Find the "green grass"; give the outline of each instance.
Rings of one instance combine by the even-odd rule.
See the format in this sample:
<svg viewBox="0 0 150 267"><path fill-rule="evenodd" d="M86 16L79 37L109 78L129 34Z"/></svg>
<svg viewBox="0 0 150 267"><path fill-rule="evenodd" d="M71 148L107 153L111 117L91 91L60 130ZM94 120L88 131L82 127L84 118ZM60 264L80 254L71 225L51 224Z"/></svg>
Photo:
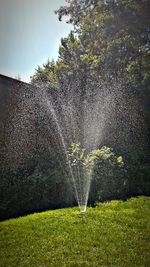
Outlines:
<svg viewBox="0 0 150 267"><path fill-rule="evenodd" d="M95 208L89 208L85 217L80 215L78 208L70 208L33 214L15 219L11 219L0 223L1 239L1 252L0 267L15 267L19 266L24 267L32 266L45 267L85 267L89 266L94 267L104 266L125 267L146 267L150 266L150 208L150 198L146 197L131 198L128 202L118 201L113 201L100 204Z"/></svg>

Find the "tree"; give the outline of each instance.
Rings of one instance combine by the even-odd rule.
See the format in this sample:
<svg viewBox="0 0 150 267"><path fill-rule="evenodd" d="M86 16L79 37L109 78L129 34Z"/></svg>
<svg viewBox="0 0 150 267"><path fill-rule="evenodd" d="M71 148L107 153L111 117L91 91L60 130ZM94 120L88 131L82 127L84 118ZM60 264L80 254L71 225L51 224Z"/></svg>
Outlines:
<svg viewBox="0 0 150 267"><path fill-rule="evenodd" d="M56 64L55 64L54 60L51 60L50 62L49 58L45 64L43 64L43 67L38 66L38 68L37 68L35 73L31 78L31 84L39 86L37 85L44 84L48 84L52 87L57 87L58 82L55 73Z"/></svg>
<svg viewBox="0 0 150 267"><path fill-rule="evenodd" d="M106 198L112 198L116 196L121 196L126 186L127 180L123 174L125 169L123 160L122 156L116 156L114 152L111 148L104 146L100 148L95 149L88 153L87 153L86 149L81 147L80 143L71 143L68 153L69 160L74 174L75 184L79 188L79 192L82 196L82 201L84 204L84 197L86 198L86 192L88 185L92 183L92 189L90 195L90 202L93 201L93 202L102 200Z"/></svg>
<svg viewBox="0 0 150 267"><path fill-rule="evenodd" d="M69 154L70 162L71 166L75 166L81 163L83 169L87 170L87 171L91 169L94 165L97 160L102 161L108 160L110 164L117 164L120 166L124 165L123 164L123 160L122 156L120 156L116 157L115 154L112 149L105 146L104 146L100 149L98 148L93 150L89 153L86 153L86 149L85 148L81 148L80 143L71 143L69 150Z"/></svg>
<svg viewBox="0 0 150 267"><path fill-rule="evenodd" d="M149 73L150 67L150 20L149 16L150 4L148 0L141 1L133 0L134 1L126 0L111 0L103 1L91 0L83 1L69 0L69 6L62 7L58 10L56 12L61 20L64 15L69 17L69 23L73 23L75 30L79 37L81 43L84 48L84 52L83 61L87 63L96 73L102 77L113 77L117 78L125 74L128 79L134 84L139 85L139 84L146 85L148 84L150 77Z"/></svg>

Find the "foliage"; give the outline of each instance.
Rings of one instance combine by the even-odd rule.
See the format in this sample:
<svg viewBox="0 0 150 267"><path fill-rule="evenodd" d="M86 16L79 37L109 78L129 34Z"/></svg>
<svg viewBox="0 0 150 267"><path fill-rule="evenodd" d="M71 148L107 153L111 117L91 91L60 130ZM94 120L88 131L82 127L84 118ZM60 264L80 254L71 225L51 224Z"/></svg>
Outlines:
<svg viewBox="0 0 150 267"><path fill-rule="evenodd" d="M150 199L145 197L131 198L127 201L113 201L100 204L95 208L89 208L85 218L81 216L78 208L56 210L33 214L28 216L2 222L0 223L1 237L1 266L14 267L32 266L55 267L65 267L82 266L86 267L113 266L125 266L123 267L134 266L138 267L145 266L149 266L150 254L149 240L150 238Z"/></svg>
<svg viewBox="0 0 150 267"><path fill-rule="evenodd" d="M129 0L121 1L123 0L110 0L106 1L100 0L90 0L84 1L68 0L69 5L60 8L56 12L61 20L63 16L69 16L69 20L68 22L73 24L78 35L80 46L83 47L82 52L82 61L86 62L94 72L102 77L111 77L118 78L118 76L126 74L127 78L133 83L139 86L138 84L147 85L149 81L149 73L150 67L149 63L150 55L150 20L149 16L150 4L148 0L143 1Z"/></svg>
<svg viewBox="0 0 150 267"><path fill-rule="evenodd" d="M116 156L112 149L108 147L104 146L100 149L95 149L88 153L87 154L86 149L82 148L79 143L72 143L69 150L68 155L70 162L72 167L76 166L81 169L79 170L85 174L92 171L92 177L93 175L92 183L89 200L89 203L94 203L98 201L116 198L124 198L127 193L127 189L128 183L126 176L126 168L125 168L122 156ZM75 175L76 173L76 167L75 169Z"/></svg>
<svg viewBox="0 0 150 267"><path fill-rule="evenodd" d="M91 153L86 154L86 150L83 148L81 148L80 143L71 143L69 152L68 157L69 155L71 165L74 166L79 164L80 163L82 164L83 168L88 169L92 168L94 165L96 161L101 160L103 161L108 160L113 164L117 163L119 165L123 165L123 161L122 156L116 157L112 149L108 148L109 147L104 146L100 149L95 149L90 152Z"/></svg>
<svg viewBox="0 0 150 267"><path fill-rule="evenodd" d="M52 151L51 147L51 154L46 150L40 154L38 156L36 160L30 159L30 163L27 167L27 164L18 168L14 170L6 171L1 172L0 200L1 204L0 209L0 220L5 219L22 215L30 213L37 211L42 211L48 209L54 209L63 207L72 206L74 201L74 197L64 170L61 167L58 159L60 156L58 152Z"/></svg>
<svg viewBox="0 0 150 267"><path fill-rule="evenodd" d="M44 82L49 81L51 85L61 83L66 79L69 81L77 77L81 77L82 81L86 82L87 77L91 77L104 79L104 80L124 78L133 85L138 87L142 86L144 95L144 90L149 88L150 74L150 20L149 16L150 4L149 0L136 1L123 0L84 0L80 1L72 0L68 0L68 5L62 6L55 12L58 16L58 17L61 22L63 16L68 16L68 23L72 23L74 26L74 31L71 31L67 38L61 38L61 41L59 49L59 56L57 61L49 61L41 67L38 67L35 74L32 78L32 83L34 84L40 80Z"/></svg>
<svg viewBox="0 0 150 267"><path fill-rule="evenodd" d="M56 88L57 86L57 82L58 84L57 78L55 74L55 64L54 60L50 61L49 58L45 64L43 64L43 67L38 66L38 68L37 68L35 73L31 78L31 83L34 85L38 86L42 84L47 84L47 83L51 85L51 87L52 87Z"/></svg>

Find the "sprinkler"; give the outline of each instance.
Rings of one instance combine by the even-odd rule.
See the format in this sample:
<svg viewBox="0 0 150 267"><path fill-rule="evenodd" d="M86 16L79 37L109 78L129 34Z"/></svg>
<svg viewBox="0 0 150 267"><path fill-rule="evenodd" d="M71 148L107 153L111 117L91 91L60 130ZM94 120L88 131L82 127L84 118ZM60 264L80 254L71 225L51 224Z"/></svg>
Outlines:
<svg viewBox="0 0 150 267"><path fill-rule="evenodd" d="M81 214L84 215L86 214L86 205L81 205L80 208Z"/></svg>

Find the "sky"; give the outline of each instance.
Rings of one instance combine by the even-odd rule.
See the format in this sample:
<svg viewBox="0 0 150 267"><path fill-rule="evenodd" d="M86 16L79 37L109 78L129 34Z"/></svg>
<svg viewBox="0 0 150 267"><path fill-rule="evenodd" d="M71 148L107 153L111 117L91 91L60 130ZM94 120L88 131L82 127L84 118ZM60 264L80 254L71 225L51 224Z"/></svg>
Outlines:
<svg viewBox="0 0 150 267"><path fill-rule="evenodd" d="M29 82L31 77L34 73L38 65L41 66L49 59L57 60L58 56L58 51L61 37L66 37L72 28L70 24L65 23L65 20L59 23L58 16L53 12L62 5L66 5L65 0L0 0L0 74L15 78L19 76L22 81Z"/></svg>

